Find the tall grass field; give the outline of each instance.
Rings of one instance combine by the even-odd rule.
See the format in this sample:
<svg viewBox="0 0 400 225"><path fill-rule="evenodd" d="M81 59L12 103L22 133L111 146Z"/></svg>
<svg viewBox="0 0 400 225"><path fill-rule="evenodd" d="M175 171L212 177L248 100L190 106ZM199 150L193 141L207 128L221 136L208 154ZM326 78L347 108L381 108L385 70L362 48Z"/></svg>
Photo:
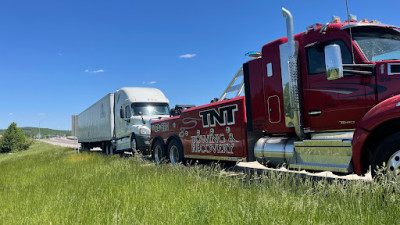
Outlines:
<svg viewBox="0 0 400 225"><path fill-rule="evenodd" d="M379 182L314 180L295 177L291 174L271 172L261 177L253 177L249 175L227 176L224 171L214 166L184 166L160 165L138 158L121 158L117 156L107 156L95 153L74 154L73 150L43 143L32 145L29 150L13 154L0 154L0 224L221 224L400 224L400 197L398 183L383 180Z"/></svg>

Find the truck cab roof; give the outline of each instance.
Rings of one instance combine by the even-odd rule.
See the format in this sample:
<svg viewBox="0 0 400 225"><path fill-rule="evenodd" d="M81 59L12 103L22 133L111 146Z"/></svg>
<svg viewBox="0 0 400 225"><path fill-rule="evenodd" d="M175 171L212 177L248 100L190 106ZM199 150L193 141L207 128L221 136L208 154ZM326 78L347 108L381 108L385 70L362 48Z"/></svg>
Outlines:
<svg viewBox="0 0 400 225"><path fill-rule="evenodd" d="M117 97L123 96L124 100L128 100L132 102L154 102L165 103L169 103L169 101L165 96L160 90L156 88L138 87L124 87L119 89L115 92L120 93ZM120 99L116 99L118 103L118 100L122 100Z"/></svg>

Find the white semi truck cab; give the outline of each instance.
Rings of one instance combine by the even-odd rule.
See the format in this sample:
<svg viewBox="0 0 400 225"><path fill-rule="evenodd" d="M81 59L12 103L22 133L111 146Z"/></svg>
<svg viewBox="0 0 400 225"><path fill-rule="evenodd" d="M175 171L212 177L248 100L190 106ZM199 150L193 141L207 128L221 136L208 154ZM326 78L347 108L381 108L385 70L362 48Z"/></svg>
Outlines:
<svg viewBox="0 0 400 225"><path fill-rule="evenodd" d="M169 101L159 89L153 88L129 88L125 87L117 90L115 94L115 134L116 144L115 149L118 151L129 149L133 151L138 150L147 150L150 143L150 132L151 120L165 118L169 117Z"/></svg>
<svg viewBox="0 0 400 225"><path fill-rule="evenodd" d="M78 142L82 144L82 148L86 149L90 149L94 147L100 147L108 154L116 151L122 153L126 151L136 152L138 150L147 152L150 142L150 132L151 120L163 119L169 117L169 101L159 89L154 88L132 87L119 88L115 93L110 93L79 114L78 119Z"/></svg>

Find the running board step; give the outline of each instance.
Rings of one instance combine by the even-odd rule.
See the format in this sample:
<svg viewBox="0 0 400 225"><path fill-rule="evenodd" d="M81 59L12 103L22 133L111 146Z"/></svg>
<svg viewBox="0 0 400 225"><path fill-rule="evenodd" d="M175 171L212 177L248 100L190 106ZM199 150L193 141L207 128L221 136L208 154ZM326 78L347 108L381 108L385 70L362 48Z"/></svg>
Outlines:
<svg viewBox="0 0 400 225"><path fill-rule="evenodd" d="M349 173L353 172L351 164L352 152L351 139L320 139L316 140L306 140L302 141L294 142L294 151L295 153L289 165L290 168L295 169L304 169L320 171L331 171L336 172Z"/></svg>

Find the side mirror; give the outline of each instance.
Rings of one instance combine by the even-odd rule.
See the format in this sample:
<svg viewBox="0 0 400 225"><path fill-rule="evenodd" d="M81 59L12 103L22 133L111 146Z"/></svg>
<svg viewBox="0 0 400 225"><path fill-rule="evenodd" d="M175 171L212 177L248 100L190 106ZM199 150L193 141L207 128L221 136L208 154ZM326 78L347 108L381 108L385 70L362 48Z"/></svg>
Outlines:
<svg viewBox="0 0 400 225"><path fill-rule="evenodd" d="M120 118L124 118L124 114L122 106L120 109Z"/></svg>
<svg viewBox="0 0 400 225"><path fill-rule="evenodd" d="M341 54L340 46L336 44L332 44L332 45L325 46L324 50L325 54L326 74L327 80L334 80L339 79L343 77L343 70Z"/></svg>

